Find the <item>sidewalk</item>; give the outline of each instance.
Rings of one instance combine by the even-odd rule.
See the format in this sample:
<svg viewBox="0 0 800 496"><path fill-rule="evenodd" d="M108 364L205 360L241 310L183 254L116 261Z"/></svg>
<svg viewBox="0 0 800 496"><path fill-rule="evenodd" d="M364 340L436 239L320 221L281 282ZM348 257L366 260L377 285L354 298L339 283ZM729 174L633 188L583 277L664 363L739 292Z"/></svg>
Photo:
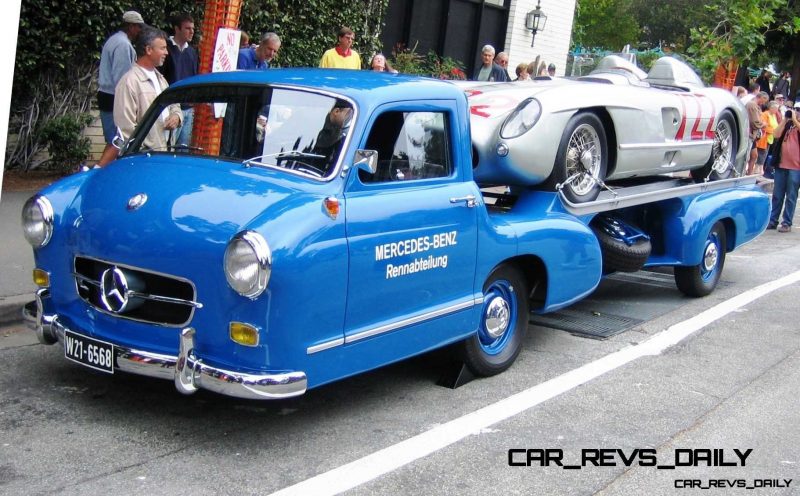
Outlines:
<svg viewBox="0 0 800 496"><path fill-rule="evenodd" d="M32 300L36 287L32 280L32 271L34 267L33 253L31 248L23 236L20 221L22 207L25 201L36 192L32 191L20 192L3 191L0 197L0 325L21 320L21 311L24 304Z"/></svg>

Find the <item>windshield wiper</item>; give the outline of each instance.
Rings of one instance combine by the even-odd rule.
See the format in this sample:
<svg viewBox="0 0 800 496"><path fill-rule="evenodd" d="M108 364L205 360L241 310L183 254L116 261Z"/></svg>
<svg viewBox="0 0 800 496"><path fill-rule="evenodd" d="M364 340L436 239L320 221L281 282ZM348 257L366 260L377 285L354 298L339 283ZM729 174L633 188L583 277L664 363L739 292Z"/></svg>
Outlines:
<svg viewBox="0 0 800 496"><path fill-rule="evenodd" d="M284 151L256 156L243 161L243 166L248 167L254 164L257 165L266 166L271 165L261 162L262 159L275 157L279 159L288 158L327 158L327 156L294 150L289 151Z"/></svg>

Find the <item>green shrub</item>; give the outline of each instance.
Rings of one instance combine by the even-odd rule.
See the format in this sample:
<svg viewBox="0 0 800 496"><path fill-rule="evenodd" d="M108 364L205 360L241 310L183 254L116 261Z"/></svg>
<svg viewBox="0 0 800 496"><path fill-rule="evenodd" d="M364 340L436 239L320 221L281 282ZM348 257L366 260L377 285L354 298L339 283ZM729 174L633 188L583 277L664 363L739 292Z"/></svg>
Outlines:
<svg viewBox="0 0 800 496"><path fill-rule="evenodd" d="M48 162L49 168L63 172L67 172L75 168L89 157L91 141L82 134L83 129L91 123L93 119L90 114L66 114L52 119L43 125L40 132L40 137L46 144L50 157Z"/></svg>
<svg viewBox="0 0 800 496"><path fill-rule="evenodd" d="M449 57L441 57L431 50L425 57L416 53L416 45L410 49L401 45L397 45L393 51L390 62L393 68L401 73L432 77L437 79L458 80L465 80L466 78L462 63Z"/></svg>

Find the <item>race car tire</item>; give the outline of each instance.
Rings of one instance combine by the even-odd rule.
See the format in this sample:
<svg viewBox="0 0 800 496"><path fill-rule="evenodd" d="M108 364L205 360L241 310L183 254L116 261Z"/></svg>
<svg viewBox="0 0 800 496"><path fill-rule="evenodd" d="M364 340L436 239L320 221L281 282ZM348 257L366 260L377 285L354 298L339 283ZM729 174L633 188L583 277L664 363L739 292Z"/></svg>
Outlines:
<svg viewBox="0 0 800 496"><path fill-rule="evenodd" d="M734 174L736 154L737 154L739 145L739 137L735 129L737 129L733 115L729 110L724 110L721 115L714 134L714 142L711 155L707 163L702 167L691 171L691 175L695 182L704 182L706 178L710 181L730 178Z"/></svg>
<svg viewBox="0 0 800 496"><path fill-rule="evenodd" d="M679 290L688 296L695 297L701 297L710 294L715 288L719 281L724 266L726 251L726 234L725 227L721 222L717 222L712 227L703 246L703 259L700 265L685 267L675 267L674 272L675 281Z"/></svg>
<svg viewBox="0 0 800 496"><path fill-rule="evenodd" d="M599 242L602 254L603 274L609 274L616 271L623 272L635 272L641 269L646 262L650 255L652 248L650 240L645 238L638 239L630 246L623 241L616 238L610 235L598 227L591 226Z"/></svg>
<svg viewBox="0 0 800 496"><path fill-rule="evenodd" d="M501 265L490 274L484 285L483 292L484 296L479 329L475 334L458 345L459 357L472 373L478 376L491 376L502 372L510 367L520 353L528 325L529 310L527 286L520 272L511 265Z"/></svg>
<svg viewBox="0 0 800 496"><path fill-rule="evenodd" d="M605 181L608 164L608 147L605 130L601 121L598 116L590 112L583 112L575 115L568 121L560 141L552 173L549 182L549 187L554 187L558 184L564 185L562 191L568 200L573 203L581 203L595 200L600 192L600 185L583 171L589 170L595 178ZM567 182L572 176L577 176L572 181Z"/></svg>

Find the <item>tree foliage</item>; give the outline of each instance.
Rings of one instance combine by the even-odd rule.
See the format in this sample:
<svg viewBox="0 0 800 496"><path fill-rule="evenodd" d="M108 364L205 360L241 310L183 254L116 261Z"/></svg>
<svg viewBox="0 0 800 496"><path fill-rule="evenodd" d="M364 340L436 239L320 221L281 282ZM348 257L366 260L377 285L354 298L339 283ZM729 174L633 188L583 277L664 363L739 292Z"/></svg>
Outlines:
<svg viewBox="0 0 800 496"><path fill-rule="evenodd" d="M578 0L573 37L573 44L578 46L604 48L614 50L620 50L625 44L636 44L639 39L640 30L632 8L633 0Z"/></svg>
<svg viewBox="0 0 800 496"><path fill-rule="evenodd" d="M765 35L776 20L775 14L778 9L785 4L785 0L713 0L705 6L709 22L691 30L691 44L687 50L691 60L700 71L704 79L710 80L714 71L720 65L732 61L740 63L749 59L756 51L764 47ZM785 29L792 29L789 25Z"/></svg>
<svg viewBox="0 0 800 496"><path fill-rule="evenodd" d="M634 17L641 29L638 41L640 46L644 48L654 48L659 47L670 48L682 53L690 43L691 28L703 23L707 15L703 7L704 3L696 0L672 0L668 2L648 0L633 0L631 9Z"/></svg>

